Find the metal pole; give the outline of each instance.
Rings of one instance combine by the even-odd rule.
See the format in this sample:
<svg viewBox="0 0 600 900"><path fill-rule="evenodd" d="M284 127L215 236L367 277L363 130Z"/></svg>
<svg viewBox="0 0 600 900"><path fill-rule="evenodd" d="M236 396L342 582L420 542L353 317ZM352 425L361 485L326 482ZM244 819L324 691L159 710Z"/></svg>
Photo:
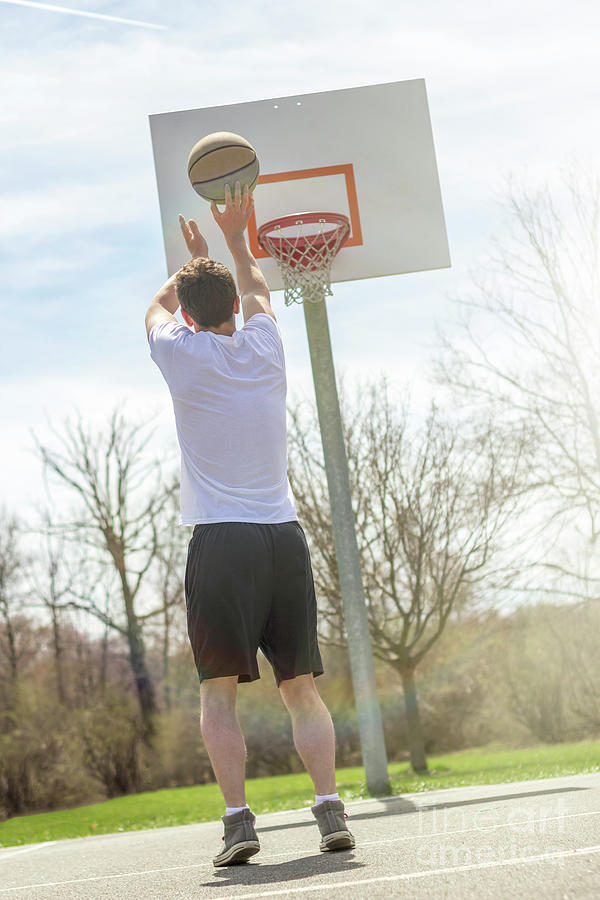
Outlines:
<svg viewBox="0 0 600 900"><path fill-rule="evenodd" d="M317 303L306 296L303 304L322 441L330 501L334 539L350 656L351 669L367 788L372 795L390 794L390 787L381 713L376 688L375 672L351 499L347 460L333 362L326 305L324 296Z"/></svg>

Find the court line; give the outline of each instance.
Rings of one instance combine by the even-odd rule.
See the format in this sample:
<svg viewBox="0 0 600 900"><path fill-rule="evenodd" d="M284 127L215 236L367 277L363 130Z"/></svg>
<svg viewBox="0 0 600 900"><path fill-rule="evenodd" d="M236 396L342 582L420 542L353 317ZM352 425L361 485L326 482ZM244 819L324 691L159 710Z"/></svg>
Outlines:
<svg viewBox="0 0 600 900"><path fill-rule="evenodd" d="M71 884L84 883L96 881L140 875L157 874L163 872L168 872L188 869L207 868L207 861L200 863L181 866L164 867L164 868L101 875L82 878L72 879L56 882L48 882L31 884L6 888L0 888L0 894L15 891L61 886Z"/></svg>
<svg viewBox="0 0 600 900"><path fill-rule="evenodd" d="M502 823L471 828L418 833L400 836L395 838L382 839L371 841L365 841L361 840L357 849L370 846L378 846L384 844L390 844L422 838L429 838L444 837L461 834L472 833L480 833L499 828L518 827L522 825L532 825L531 819L517 822ZM600 815L600 810L549 817L544 817L540 822L544 823L569 818ZM291 850L286 853L261 853L261 859L291 856ZM297 850L296 855L311 855L315 850Z"/></svg>
<svg viewBox="0 0 600 900"><path fill-rule="evenodd" d="M410 840L419 837L425 838L463 834L473 832L477 833L502 828L517 828L522 825L535 825L537 821L529 819L518 822L513 822L484 825L474 828L457 829L434 832L425 832L412 835L403 835L397 838L374 841L361 841L360 846L378 845L384 843L394 843L399 841ZM600 815L600 810L571 814L567 814L556 816L548 816L539 820L539 824L570 818L587 816Z"/></svg>
<svg viewBox="0 0 600 900"><path fill-rule="evenodd" d="M57 882L48 882L0 888L0 894L29 889L58 886L106 879L121 878L139 875L144 875L206 867L211 871L208 861L200 863L151 869L94 876ZM401 842L421 838L444 837L472 832L477 833L498 828L532 824L530 819L519 822L503 823L475 828L435 832L423 834L403 835L396 838L371 841L361 841L357 849L367 846ZM307 855L313 855L316 849L306 850L292 850L282 853L261 853L260 860L283 857ZM590 811L585 812L545 818L543 822L567 818L581 817L593 815L600 815L600 811ZM32 850L45 845L41 844L27 849ZM61 840L47 843L60 844ZM580 851L563 851L568 854ZM246 895L251 896L268 896L266 895ZM417 873L423 875L429 873Z"/></svg>
<svg viewBox="0 0 600 900"><path fill-rule="evenodd" d="M459 866L442 868L418 872L404 873L391 876L379 876L371 878L339 882L328 882L323 884L256 893L228 895L224 897L220 894L213 895L220 900L254 900L258 898L289 895L319 891L329 891L339 888L358 887L371 884L399 881L407 881L462 872L556 859L594 853L600 853L600 845L589 847L519 858L513 858L506 860L469 864Z"/></svg>
<svg viewBox="0 0 600 900"><path fill-rule="evenodd" d="M41 842L27 847L14 847L0 848L0 862L5 859L16 855L20 855L56 844L60 841L56 840L54 841Z"/></svg>

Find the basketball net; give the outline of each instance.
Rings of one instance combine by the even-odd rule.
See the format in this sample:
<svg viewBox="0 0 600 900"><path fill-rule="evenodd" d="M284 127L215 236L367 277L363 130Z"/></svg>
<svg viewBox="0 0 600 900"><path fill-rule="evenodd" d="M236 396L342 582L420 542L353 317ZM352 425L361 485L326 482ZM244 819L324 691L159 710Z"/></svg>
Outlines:
<svg viewBox="0 0 600 900"><path fill-rule="evenodd" d="M265 251L276 260L283 276L285 304L289 306L294 302L319 302L332 293L330 281L330 271L333 260L350 233L350 223L346 216L335 213L300 213L268 221L258 229L258 241Z"/></svg>

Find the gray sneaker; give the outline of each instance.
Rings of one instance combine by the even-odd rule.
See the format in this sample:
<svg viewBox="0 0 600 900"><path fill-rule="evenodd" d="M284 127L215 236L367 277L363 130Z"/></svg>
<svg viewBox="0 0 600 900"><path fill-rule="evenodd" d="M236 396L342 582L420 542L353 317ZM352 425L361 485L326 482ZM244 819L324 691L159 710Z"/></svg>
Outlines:
<svg viewBox="0 0 600 900"><path fill-rule="evenodd" d="M222 820L224 824L225 832L223 839L225 845L221 851L213 860L215 866L231 865L247 861L249 857L259 852L260 846L254 824L256 819L248 807L229 816L223 816Z"/></svg>
<svg viewBox="0 0 600 900"><path fill-rule="evenodd" d="M344 805L341 800L325 801L310 808L317 821L321 834L320 851L351 849L355 847L355 839L348 829L345 822L348 817L344 810Z"/></svg>

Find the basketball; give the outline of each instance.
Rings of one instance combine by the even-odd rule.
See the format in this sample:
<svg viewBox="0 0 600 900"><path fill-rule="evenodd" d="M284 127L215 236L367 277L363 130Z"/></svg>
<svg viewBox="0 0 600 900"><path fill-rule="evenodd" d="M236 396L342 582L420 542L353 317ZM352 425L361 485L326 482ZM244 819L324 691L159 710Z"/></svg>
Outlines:
<svg viewBox="0 0 600 900"><path fill-rule="evenodd" d="M218 132L206 136L196 143L189 154L188 163L188 176L195 191L206 200L225 203L225 185L229 184L233 195L235 182L239 181L243 190L245 184L252 192L258 180L259 164L255 150L249 142L237 134L226 132Z"/></svg>

